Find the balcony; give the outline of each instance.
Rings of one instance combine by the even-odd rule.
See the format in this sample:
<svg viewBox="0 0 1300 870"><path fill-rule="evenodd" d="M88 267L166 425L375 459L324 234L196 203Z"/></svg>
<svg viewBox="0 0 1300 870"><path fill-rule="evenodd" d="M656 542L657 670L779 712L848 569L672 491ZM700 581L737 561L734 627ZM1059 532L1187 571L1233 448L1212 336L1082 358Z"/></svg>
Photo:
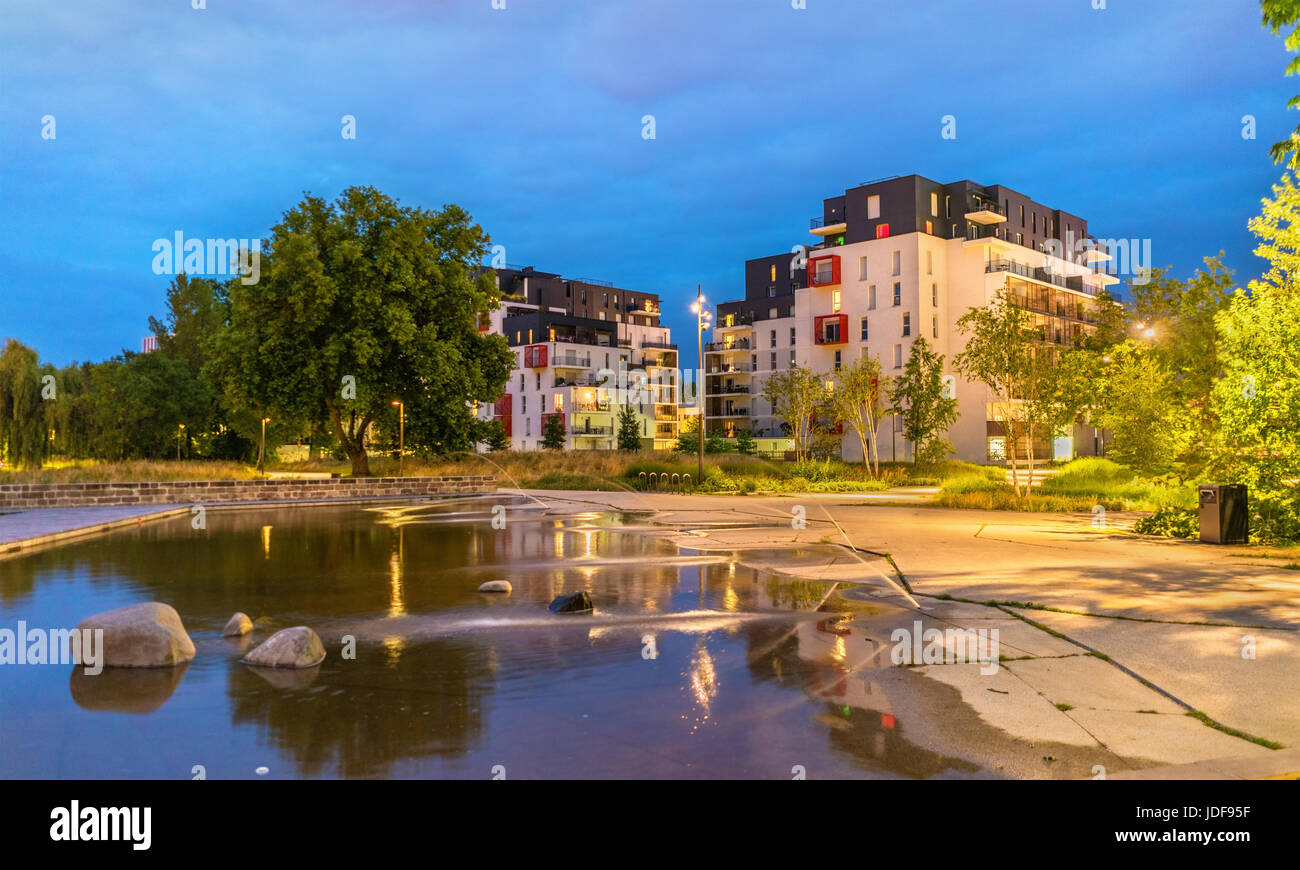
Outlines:
<svg viewBox="0 0 1300 870"><path fill-rule="evenodd" d="M848 339L847 323L848 319L846 314L833 314L814 317L814 342L818 345L834 345L847 343Z"/></svg>
<svg viewBox="0 0 1300 870"><path fill-rule="evenodd" d="M750 373L753 369L751 363L714 363L708 370L708 374L743 373Z"/></svg>
<svg viewBox="0 0 1300 870"><path fill-rule="evenodd" d="M576 428L566 433L576 438L587 437L608 437L612 432L612 427L606 426L588 426L580 429Z"/></svg>
<svg viewBox="0 0 1300 870"><path fill-rule="evenodd" d="M650 348L659 349L677 350L676 343L664 341L643 340L640 345L642 349Z"/></svg>
<svg viewBox="0 0 1300 870"><path fill-rule="evenodd" d="M736 329L750 329L754 320L752 313L746 313L742 314L734 314L720 315L717 322L714 327L715 332Z"/></svg>
<svg viewBox="0 0 1300 870"><path fill-rule="evenodd" d="M968 221L983 225L992 225L1002 223L1007 220L1005 212L996 202L975 198L971 204L965 216Z"/></svg>
<svg viewBox="0 0 1300 870"><path fill-rule="evenodd" d="M847 225L843 217L833 215L828 218L813 218L810 222L810 232L823 237L844 232L847 230Z"/></svg>
<svg viewBox="0 0 1300 870"><path fill-rule="evenodd" d="M808 283L810 287L822 287L839 285L841 280L840 259L836 253L809 258L807 266Z"/></svg>
<svg viewBox="0 0 1300 870"><path fill-rule="evenodd" d="M714 396L729 395L748 395L751 391L748 385L725 384L727 385L718 385L708 392L708 395Z"/></svg>
<svg viewBox="0 0 1300 870"><path fill-rule="evenodd" d="M540 344L538 345L530 345L524 348L523 357L525 367L530 368L545 368L548 364L548 353L549 349L547 345Z"/></svg>
<svg viewBox="0 0 1300 870"><path fill-rule="evenodd" d="M550 364L552 368L585 369L591 367L591 359L589 355L567 354L556 353L554 358Z"/></svg>
<svg viewBox="0 0 1300 870"><path fill-rule="evenodd" d="M603 403L597 402L575 402L570 410L573 412L586 413L607 413L611 410L608 402Z"/></svg>
<svg viewBox="0 0 1300 870"><path fill-rule="evenodd" d="M638 314L653 317L659 316L661 312L659 306L648 306L633 303L626 305L626 311L630 314Z"/></svg>
<svg viewBox="0 0 1300 870"><path fill-rule="evenodd" d="M710 419L718 419L749 418L749 408L729 407L719 409L706 415Z"/></svg>
<svg viewBox="0 0 1300 870"><path fill-rule="evenodd" d="M718 353L731 351L748 350L751 346L750 340L746 338L731 341L713 342L707 343L704 347L706 352L711 353Z"/></svg>

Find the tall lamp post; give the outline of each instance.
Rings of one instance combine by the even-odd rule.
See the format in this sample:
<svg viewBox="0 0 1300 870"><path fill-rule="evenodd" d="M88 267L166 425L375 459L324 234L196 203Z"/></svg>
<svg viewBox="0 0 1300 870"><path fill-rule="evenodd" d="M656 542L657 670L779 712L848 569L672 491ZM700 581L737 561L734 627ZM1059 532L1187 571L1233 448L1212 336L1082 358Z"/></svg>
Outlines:
<svg viewBox="0 0 1300 870"><path fill-rule="evenodd" d="M257 470L260 475L263 472L264 462L266 425L270 418L265 416L261 421L261 438L259 446L259 453L258 457Z"/></svg>
<svg viewBox="0 0 1300 870"><path fill-rule="evenodd" d="M399 407L399 477L403 476L404 440L404 402L401 400L393 400L392 405Z"/></svg>
<svg viewBox="0 0 1300 870"><path fill-rule="evenodd" d="M698 482L702 482L704 474L703 469L705 414L705 398L704 394L705 372L703 361L702 338L704 332L711 326L711 314L705 307L700 285L697 285L697 297L691 309L697 316L697 348L699 364L699 377L697 381L698 433Z"/></svg>

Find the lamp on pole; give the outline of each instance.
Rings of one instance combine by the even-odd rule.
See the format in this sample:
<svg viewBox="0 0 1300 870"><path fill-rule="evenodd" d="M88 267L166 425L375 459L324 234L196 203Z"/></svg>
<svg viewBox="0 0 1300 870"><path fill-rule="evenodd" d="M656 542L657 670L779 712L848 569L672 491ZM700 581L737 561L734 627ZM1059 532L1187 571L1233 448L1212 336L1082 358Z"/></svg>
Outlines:
<svg viewBox="0 0 1300 870"><path fill-rule="evenodd" d="M265 417L261 419L261 437L259 445L259 450L257 468L258 474L262 473L264 465L265 441L266 425L270 418Z"/></svg>
<svg viewBox="0 0 1300 870"><path fill-rule="evenodd" d="M178 424L177 449L177 456L178 462L181 458L181 446L185 428L185 424L182 423Z"/></svg>
<svg viewBox="0 0 1300 870"><path fill-rule="evenodd" d="M704 393L705 369L703 362L702 338L704 332L711 326L711 315L705 308L705 300L702 294L700 285L697 285L697 297L691 309L697 316L697 348L699 364L699 377L697 381L698 435L698 482L702 482L704 474L703 469L705 414L705 400Z"/></svg>
<svg viewBox="0 0 1300 870"><path fill-rule="evenodd" d="M392 405L399 407L399 477L403 476L404 440L404 402L401 400L393 400Z"/></svg>

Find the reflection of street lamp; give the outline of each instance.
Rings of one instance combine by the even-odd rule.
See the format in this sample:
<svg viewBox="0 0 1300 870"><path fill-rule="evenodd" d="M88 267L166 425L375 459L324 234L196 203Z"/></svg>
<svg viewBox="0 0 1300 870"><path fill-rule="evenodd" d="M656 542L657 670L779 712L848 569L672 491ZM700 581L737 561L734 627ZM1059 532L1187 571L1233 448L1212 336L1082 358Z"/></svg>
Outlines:
<svg viewBox="0 0 1300 870"><path fill-rule="evenodd" d="M392 405L399 407L399 477L403 476L404 440L404 402L401 400L393 400Z"/></svg>
<svg viewBox="0 0 1300 870"><path fill-rule="evenodd" d="M259 446L259 452L257 466L257 472L262 473L264 466L265 440L266 434L266 425L270 418L265 416L261 421L261 438Z"/></svg>
<svg viewBox="0 0 1300 870"><path fill-rule="evenodd" d="M710 327L711 315L705 308L701 288L697 284L697 298L690 309L697 315L697 347L699 363L699 378L697 383L698 433L698 477L697 484L703 481L704 428L705 424L704 392L705 370L703 363L702 338L703 332Z"/></svg>

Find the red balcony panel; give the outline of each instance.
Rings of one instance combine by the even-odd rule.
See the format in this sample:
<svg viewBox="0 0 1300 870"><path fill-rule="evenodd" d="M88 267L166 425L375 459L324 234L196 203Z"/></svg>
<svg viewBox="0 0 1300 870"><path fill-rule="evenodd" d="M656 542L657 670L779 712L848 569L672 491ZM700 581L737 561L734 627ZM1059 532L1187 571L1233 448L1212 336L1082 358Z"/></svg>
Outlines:
<svg viewBox="0 0 1300 870"><path fill-rule="evenodd" d="M808 282L810 287L821 287L837 285L841 282L840 257L835 254L826 254L808 259L807 267Z"/></svg>
<svg viewBox="0 0 1300 870"><path fill-rule="evenodd" d="M847 327L848 321L848 314L834 314L814 317L814 342L818 345L833 345L847 343L848 339Z"/></svg>
<svg viewBox="0 0 1300 870"><path fill-rule="evenodd" d="M512 394L506 393L499 397L494 404L494 417L508 417L512 415L513 402L513 398Z"/></svg>
<svg viewBox="0 0 1300 870"><path fill-rule="evenodd" d="M548 346L544 344L526 346L524 350L524 366L530 368L545 368L548 364Z"/></svg>

